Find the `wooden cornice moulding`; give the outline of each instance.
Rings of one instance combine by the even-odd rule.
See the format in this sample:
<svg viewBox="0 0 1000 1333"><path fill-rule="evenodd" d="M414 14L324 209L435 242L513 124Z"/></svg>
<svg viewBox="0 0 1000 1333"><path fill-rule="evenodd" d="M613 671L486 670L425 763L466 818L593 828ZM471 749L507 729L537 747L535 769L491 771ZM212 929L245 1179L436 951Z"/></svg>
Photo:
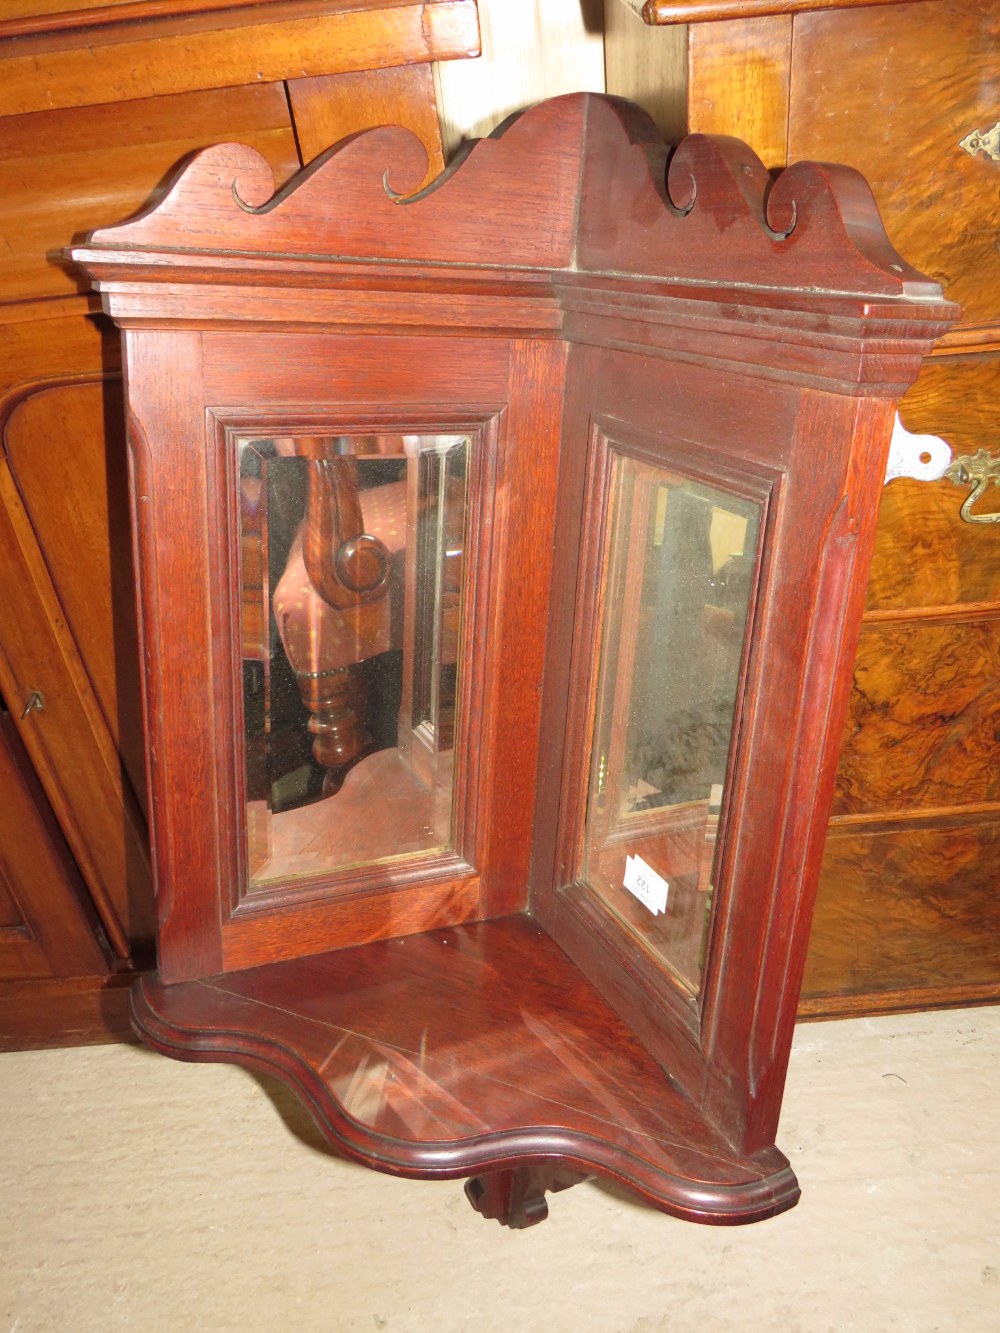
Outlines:
<svg viewBox="0 0 1000 1333"><path fill-rule="evenodd" d="M905 0L622 0L623 5L635 12L647 26L660 26L728 20L748 20L760 17L876 5L905 3Z"/></svg>
<svg viewBox="0 0 1000 1333"><path fill-rule="evenodd" d="M127 4L84 7L54 14L28 13L0 22L0 116L235 86L475 56L481 51L476 0L270 0L265 4L186 0L136 0Z"/></svg>
<svg viewBox="0 0 1000 1333"><path fill-rule="evenodd" d="M707 336L694 355L719 355L718 332L725 327L733 363L789 370L789 342L801 346L801 376L887 388L908 382L907 355L924 353L950 322L937 285L921 276L890 247L867 182L852 169L799 162L774 181L746 144L721 137L690 135L672 154L639 109L587 94L547 101L508 121L417 195L406 197L427 171L423 146L399 126L366 131L332 148L276 195L270 166L255 150L231 143L196 154L158 206L128 223L95 232L77 255L98 281L109 310L123 326L144 321L144 297L131 301L151 281L170 285L156 313L157 322L318 323L385 329L412 324L530 332L560 328L572 338L600 337L587 315L617 317L619 343L655 349L691 339L691 329L703 325ZM286 299L274 303L270 287L280 281Z"/></svg>
<svg viewBox="0 0 1000 1333"><path fill-rule="evenodd" d="M0 18L0 40L31 35L81 33L111 25L123 27L139 22L181 20L201 16L220 15L219 24L225 26L260 21L258 0L110 0L84 0L55 10L44 0L30 0L15 6L17 12ZM268 0L268 11L274 19L349 10L397 9L446 3L454 4L456 0Z"/></svg>
<svg viewBox="0 0 1000 1333"><path fill-rule="evenodd" d="M775 1138L896 400L956 311L890 248L866 184L852 171L800 163L775 181L737 141L693 136L671 154L636 107L576 94L516 116L423 190L424 150L400 128L373 130L341 143L275 196L268 165L250 149L228 143L197 154L154 210L94 234L74 252L124 333L158 919L158 973L134 991L136 1026L152 1047L185 1060L229 1060L285 1079L341 1152L380 1170L433 1178L478 1173L466 1191L480 1213L523 1227L545 1216L544 1196L596 1170L678 1217L724 1224L757 1220L793 1205L799 1189Z"/></svg>

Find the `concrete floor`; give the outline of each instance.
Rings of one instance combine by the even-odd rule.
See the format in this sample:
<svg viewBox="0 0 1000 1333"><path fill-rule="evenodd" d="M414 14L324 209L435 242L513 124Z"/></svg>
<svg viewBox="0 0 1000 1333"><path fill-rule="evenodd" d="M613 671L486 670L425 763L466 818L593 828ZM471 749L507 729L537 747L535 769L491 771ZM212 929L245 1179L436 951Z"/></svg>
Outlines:
<svg viewBox="0 0 1000 1333"><path fill-rule="evenodd" d="M113 1047L0 1056L0 1332L75 1333L124 1328L158 1331L443 1331L572 1330L576 1333L709 1333L729 1329L767 1333L1000 1331L1000 1008L809 1025L798 1029L779 1141L801 1179L803 1202L782 1217L744 1229L702 1229L638 1207L612 1189L587 1183L552 1199L547 1223L516 1234L472 1214L459 1185L398 1181L335 1160L326 1153L307 1119L279 1088L231 1067L181 1065L135 1048Z"/></svg>

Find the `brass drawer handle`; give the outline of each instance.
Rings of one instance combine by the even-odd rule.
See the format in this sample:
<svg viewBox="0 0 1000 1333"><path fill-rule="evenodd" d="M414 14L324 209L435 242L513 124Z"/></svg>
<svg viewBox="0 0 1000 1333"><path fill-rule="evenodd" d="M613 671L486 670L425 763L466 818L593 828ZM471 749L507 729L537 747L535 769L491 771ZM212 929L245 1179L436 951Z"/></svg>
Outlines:
<svg viewBox="0 0 1000 1333"><path fill-rule="evenodd" d="M961 141L959 146L975 158L980 152L992 160L1000 162L1000 121L992 129L983 131L974 130Z"/></svg>
<svg viewBox="0 0 1000 1333"><path fill-rule="evenodd" d="M990 484L1000 485L1000 457L992 457L985 448L981 448L973 455L965 455L955 458L943 475L956 486L972 486L972 492L962 504L960 512L962 520L971 523L1000 523L1000 513L971 513L972 508Z"/></svg>

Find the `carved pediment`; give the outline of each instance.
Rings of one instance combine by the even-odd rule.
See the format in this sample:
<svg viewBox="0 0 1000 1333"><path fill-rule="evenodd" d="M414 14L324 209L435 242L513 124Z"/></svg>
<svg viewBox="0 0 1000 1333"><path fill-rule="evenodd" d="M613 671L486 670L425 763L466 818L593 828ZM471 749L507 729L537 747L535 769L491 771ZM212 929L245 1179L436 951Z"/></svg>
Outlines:
<svg viewBox="0 0 1000 1333"><path fill-rule="evenodd" d="M415 136L398 126L368 130L334 146L276 195L268 162L251 147L223 143L194 156L157 206L129 222L92 233L85 259L97 261L94 250L175 251L343 261L353 259L636 276L654 280L939 301L940 288L904 262L888 242L870 189L860 174L848 168L800 162L773 179L752 151L736 139L692 134L673 151L660 141L652 121L636 106L591 94L575 94L545 102L511 118L487 139L476 141L430 187L408 197L427 171L424 149Z"/></svg>

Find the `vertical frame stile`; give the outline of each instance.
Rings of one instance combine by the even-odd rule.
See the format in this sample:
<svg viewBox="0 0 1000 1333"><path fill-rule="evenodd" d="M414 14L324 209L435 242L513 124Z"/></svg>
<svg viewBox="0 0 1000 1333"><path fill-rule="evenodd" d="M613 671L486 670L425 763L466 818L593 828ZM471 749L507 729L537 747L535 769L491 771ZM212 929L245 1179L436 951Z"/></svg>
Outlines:
<svg viewBox="0 0 1000 1333"><path fill-rule="evenodd" d="M606 435L597 422L591 418L588 433L588 456L584 494L587 498L582 517L580 571L575 590L575 643L592 645L593 651L573 651L570 681L570 698L588 702L586 708L570 708L565 735L564 773L583 770L582 756L588 754L588 739L596 729L596 707L599 687L597 646L601 642L607 606L607 591L610 580L610 527L612 520L613 456ZM584 827L590 772L569 801L566 786L559 818L557 872L560 884L574 878L582 861Z"/></svg>
<svg viewBox="0 0 1000 1333"><path fill-rule="evenodd" d="M218 618L211 602L212 535L206 462L206 423L202 404L203 346L200 332L152 329L128 332L129 408L145 440L143 459L147 472L134 506L149 515L137 524L139 596L145 648L144 676L151 779L150 826L156 882L168 888L160 904L159 967L165 981L218 972L222 966L219 891L222 865L232 850L218 808L219 767L230 762L218 749L219 723L214 630Z"/></svg>
<svg viewBox="0 0 1000 1333"><path fill-rule="evenodd" d="M614 682L597 681L591 693L590 725L591 745L590 785L594 780L593 764L597 757L597 699L607 691L612 699L608 756L601 756L599 762L607 764L606 806L613 811L620 804L627 722L627 709L634 683L640 597L642 590L641 550L648 523L649 498L652 485L652 470L640 466L629 478L621 471L616 482L612 474L611 491L595 498L605 515L600 527L605 534L605 556L600 603L602 610L596 644L604 642L604 614L610 589L621 590L623 632L614 661ZM582 835L577 838L576 857L578 866L582 866L583 848ZM612 666L609 654L602 663L606 671ZM600 655L599 651L594 654L596 662ZM584 792L584 809L588 798Z"/></svg>
<svg viewBox="0 0 1000 1333"><path fill-rule="evenodd" d="M488 628L492 584L495 576L493 532L497 494L497 461L505 439L507 407L489 415L479 426L469 458L467 528L467 548L476 554L467 565L460 652L464 698L460 699L459 729L456 733L455 803L454 820L461 855L471 865L481 867L484 854L481 838L488 816L485 759L488 743L484 724L488 716L484 701L486 688L485 673L472 668L472 662L484 662L489 645Z"/></svg>
<svg viewBox="0 0 1000 1333"><path fill-rule="evenodd" d="M219 669L215 677L216 700L221 744L229 762L220 767L218 797L223 824L233 830L233 836L225 841L219 890L220 908L224 921L237 909L249 874L247 841L239 820L234 821L227 812L246 810L246 754L241 675L242 617L240 607L241 558L239 516L235 502L238 470L235 438L211 409L206 409L206 469L212 506L210 522L219 563L213 570L213 641L218 647Z"/></svg>
<svg viewBox="0 0 1000 1333"><path fill-rule="evenodd" d="M498 442L495 525L492 535L491 569L504 575L489 610L489 660L494 664L484 693L484 717L488 719L488 732L484 737L484 794L489 816L480 823L484 844L483 914L488 918L523 911L527 904L532 842L532 812L535 802L545 644L553 554L552 539L556 502L567 346L561 341L540 338L511 340L504 433Z"/></svg>
<svg viewBox="0 0 1000 1333"><path fill-rule="evenodd" d="M744 989L744 1004L735 1004L732 982L717 997L719 1015L710 1052L721 1068L736 1072L728 1090L722 1082L713 1091L715 1114L735 1120L747 1152L773 1141L777 1128L814 901L809 886L818 876L848 700L853 682L850 671L834 672L834 664L850 662L857 648L866 583L856 575L870 560L892 420L891 403L812 393L804 396L797 429L796 452L803 459L815 450L815 438L831 433L851 443L830 456L812 474L813 483L802 503L813 511L798 520L801 530L821 532L809 595L811 611L797 683L797 714L767 917L761 932L759 955L753 960L754 986ZM745 914L731 925L735 942L751 934ZM799 786L816 794L808 803L796 798Z"/></svg>

